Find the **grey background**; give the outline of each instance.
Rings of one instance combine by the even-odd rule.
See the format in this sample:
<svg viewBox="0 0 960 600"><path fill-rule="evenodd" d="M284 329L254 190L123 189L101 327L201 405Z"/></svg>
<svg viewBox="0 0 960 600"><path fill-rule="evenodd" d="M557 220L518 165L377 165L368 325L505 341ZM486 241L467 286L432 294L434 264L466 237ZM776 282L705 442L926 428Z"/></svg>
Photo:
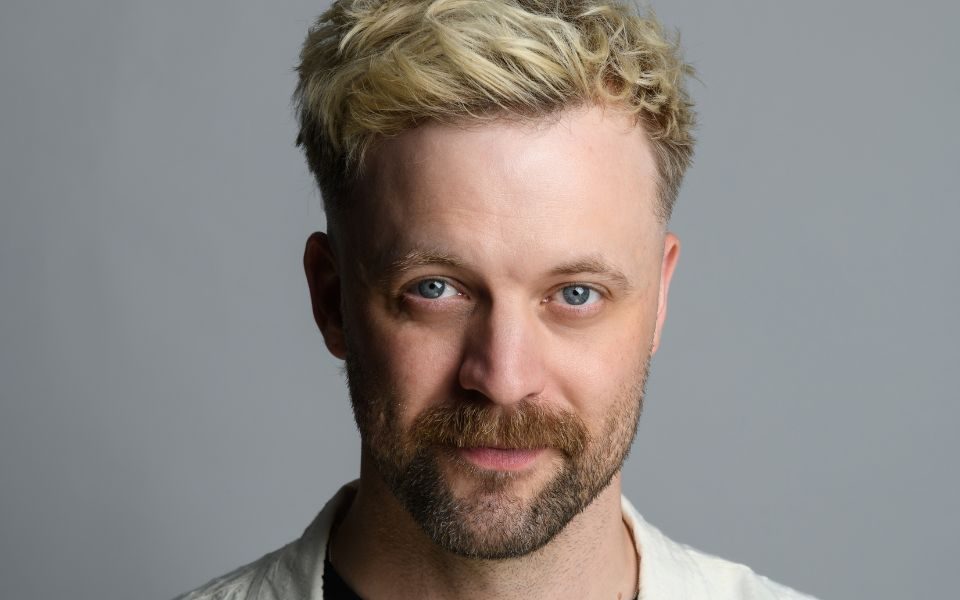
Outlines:
<svg viewBox="0 0 960 600"><path fill-rule="evenodd" d="M167 598L296 538L329 495L357 472L357 442L338 366L314 330L299 264L303 240L323 223L317 194L296 149L289 100L299 43L324 2L3 0L0 10L0 596L6 598ZM656 4L660 17L678 29L703 82L692 87L701 114L700 145L672 225L684 242L662 353L657 356L638 440L625 470L625 490L647 517L673 537L825 598L952 598L959 533L957 339L960 329L958 141L958 4L944 1L675 1Z"/></svg>

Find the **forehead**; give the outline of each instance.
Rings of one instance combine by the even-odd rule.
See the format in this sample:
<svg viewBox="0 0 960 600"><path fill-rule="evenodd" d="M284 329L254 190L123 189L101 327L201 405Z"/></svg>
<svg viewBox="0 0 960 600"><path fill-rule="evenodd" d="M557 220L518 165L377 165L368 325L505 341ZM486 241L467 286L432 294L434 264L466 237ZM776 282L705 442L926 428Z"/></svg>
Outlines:
<svg viewBox="0 0 960 600"><path fill-rule="evenodd" d="M567 111L535 122L495 121L467 126L428 124L379 143L368 156L365 171L353 199L351 236L365 255L386 259L412 251L441 249L469 259L491 259L575 261L578 253L607 257L618 254L627 261L631 251L640 251L664 229L655 213L656 169L647 137L631 116L609 109L593 107Z"/></svg>

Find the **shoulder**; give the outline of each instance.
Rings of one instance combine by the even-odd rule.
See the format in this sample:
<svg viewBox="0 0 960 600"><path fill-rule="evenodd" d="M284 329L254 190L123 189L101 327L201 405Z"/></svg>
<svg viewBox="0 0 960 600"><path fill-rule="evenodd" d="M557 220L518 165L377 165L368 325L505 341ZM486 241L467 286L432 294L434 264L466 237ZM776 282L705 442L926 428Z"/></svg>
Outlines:
<svg viewBox="0 0 960 600"><path fill-rule="evenodd" d="M300 540L297 540L250 563L211 580L194 590L178 596L173 600L280 600L306 598L310 597L309 585L300 567Z"/></svg>
<svg viewBox="0 0 960 600"><path fill-rule="evenodd" d="M814 600L811 596L804 594L756 573L748 566L710 555L684 545L678 544L697 566L714 593L714 598L746 600Z"/></svg>
<svg viewBox="0 0 960 600"><path fill-rule="evenodd" d="M756 573L747 566L711 555L674 541L664 535L660 530L646 522L627 499L623 497L622 504L624 517L633 534L640 557L640 580L641 598L672 598L724 600L815 600L810 596L796 591Z"/></svg>
<svg viewBox="0 0 960 600"><path fill-rule="evenodd" d="M319 513L300 538L250 563L212 580L198 588L173 600L308 600L312 598L322 598L322 573L327 541L332 523L339 512L348 505L356 491L356 481L342 487Z"/></svg>
<svg viewBox="0 0 960 600"><path fill-rule="evenodd" d="M258 582L262 581L267 573L275 569L275 564L287 546L270 553L257 560L211 580L194 590L178 596L173 600L253 600L259 596L252 592L259 586Z"/></svg>
<svg viewBox="0 0 960 600"><path fill-rule="evenodd" d="M268 554L253 562L238 568L174 599L179 600L305 600L322 597L322 567L326 538L317 538L312 525L302 537Z"/></svg>

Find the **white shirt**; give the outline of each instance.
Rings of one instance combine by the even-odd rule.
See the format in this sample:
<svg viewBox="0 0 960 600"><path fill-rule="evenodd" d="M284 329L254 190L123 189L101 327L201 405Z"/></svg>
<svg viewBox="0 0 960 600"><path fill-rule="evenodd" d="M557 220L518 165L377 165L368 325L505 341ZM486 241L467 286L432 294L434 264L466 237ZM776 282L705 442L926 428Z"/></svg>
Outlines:
<svg viewBox="0 0 960 600"><path fill-rule="evenodd" d="M748 567L709 555L670 540L656 528L646 522L627 499L621 501L624 520L631 532L640 559L639 582L639 600L815 600L811 597L783 586L755 573ZM352 500L358 481L343 486L325 506L299 539L253 562L216 579L174 600L323 600L323 569L328 537L335 517Z"/></svg>

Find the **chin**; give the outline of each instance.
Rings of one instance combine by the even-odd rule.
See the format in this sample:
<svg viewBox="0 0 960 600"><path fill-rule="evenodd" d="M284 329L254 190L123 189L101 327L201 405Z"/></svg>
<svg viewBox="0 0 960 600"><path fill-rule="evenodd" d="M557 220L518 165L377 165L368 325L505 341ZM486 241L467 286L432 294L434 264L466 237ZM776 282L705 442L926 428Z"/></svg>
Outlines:
<svg viewBox="0 0 960 600"><path fill-rule="evenodd" d="M438 454L421 452L403 471L402 475L387 483L415 521L434 543L452 554L473 559L495 560L521 557L537 550L549 542L609 484L610 476L600 485L584 485L581 471L568 460L557 469L555 461L544 460L534 468L517 471L483 469L448 452Z"/></svg>

